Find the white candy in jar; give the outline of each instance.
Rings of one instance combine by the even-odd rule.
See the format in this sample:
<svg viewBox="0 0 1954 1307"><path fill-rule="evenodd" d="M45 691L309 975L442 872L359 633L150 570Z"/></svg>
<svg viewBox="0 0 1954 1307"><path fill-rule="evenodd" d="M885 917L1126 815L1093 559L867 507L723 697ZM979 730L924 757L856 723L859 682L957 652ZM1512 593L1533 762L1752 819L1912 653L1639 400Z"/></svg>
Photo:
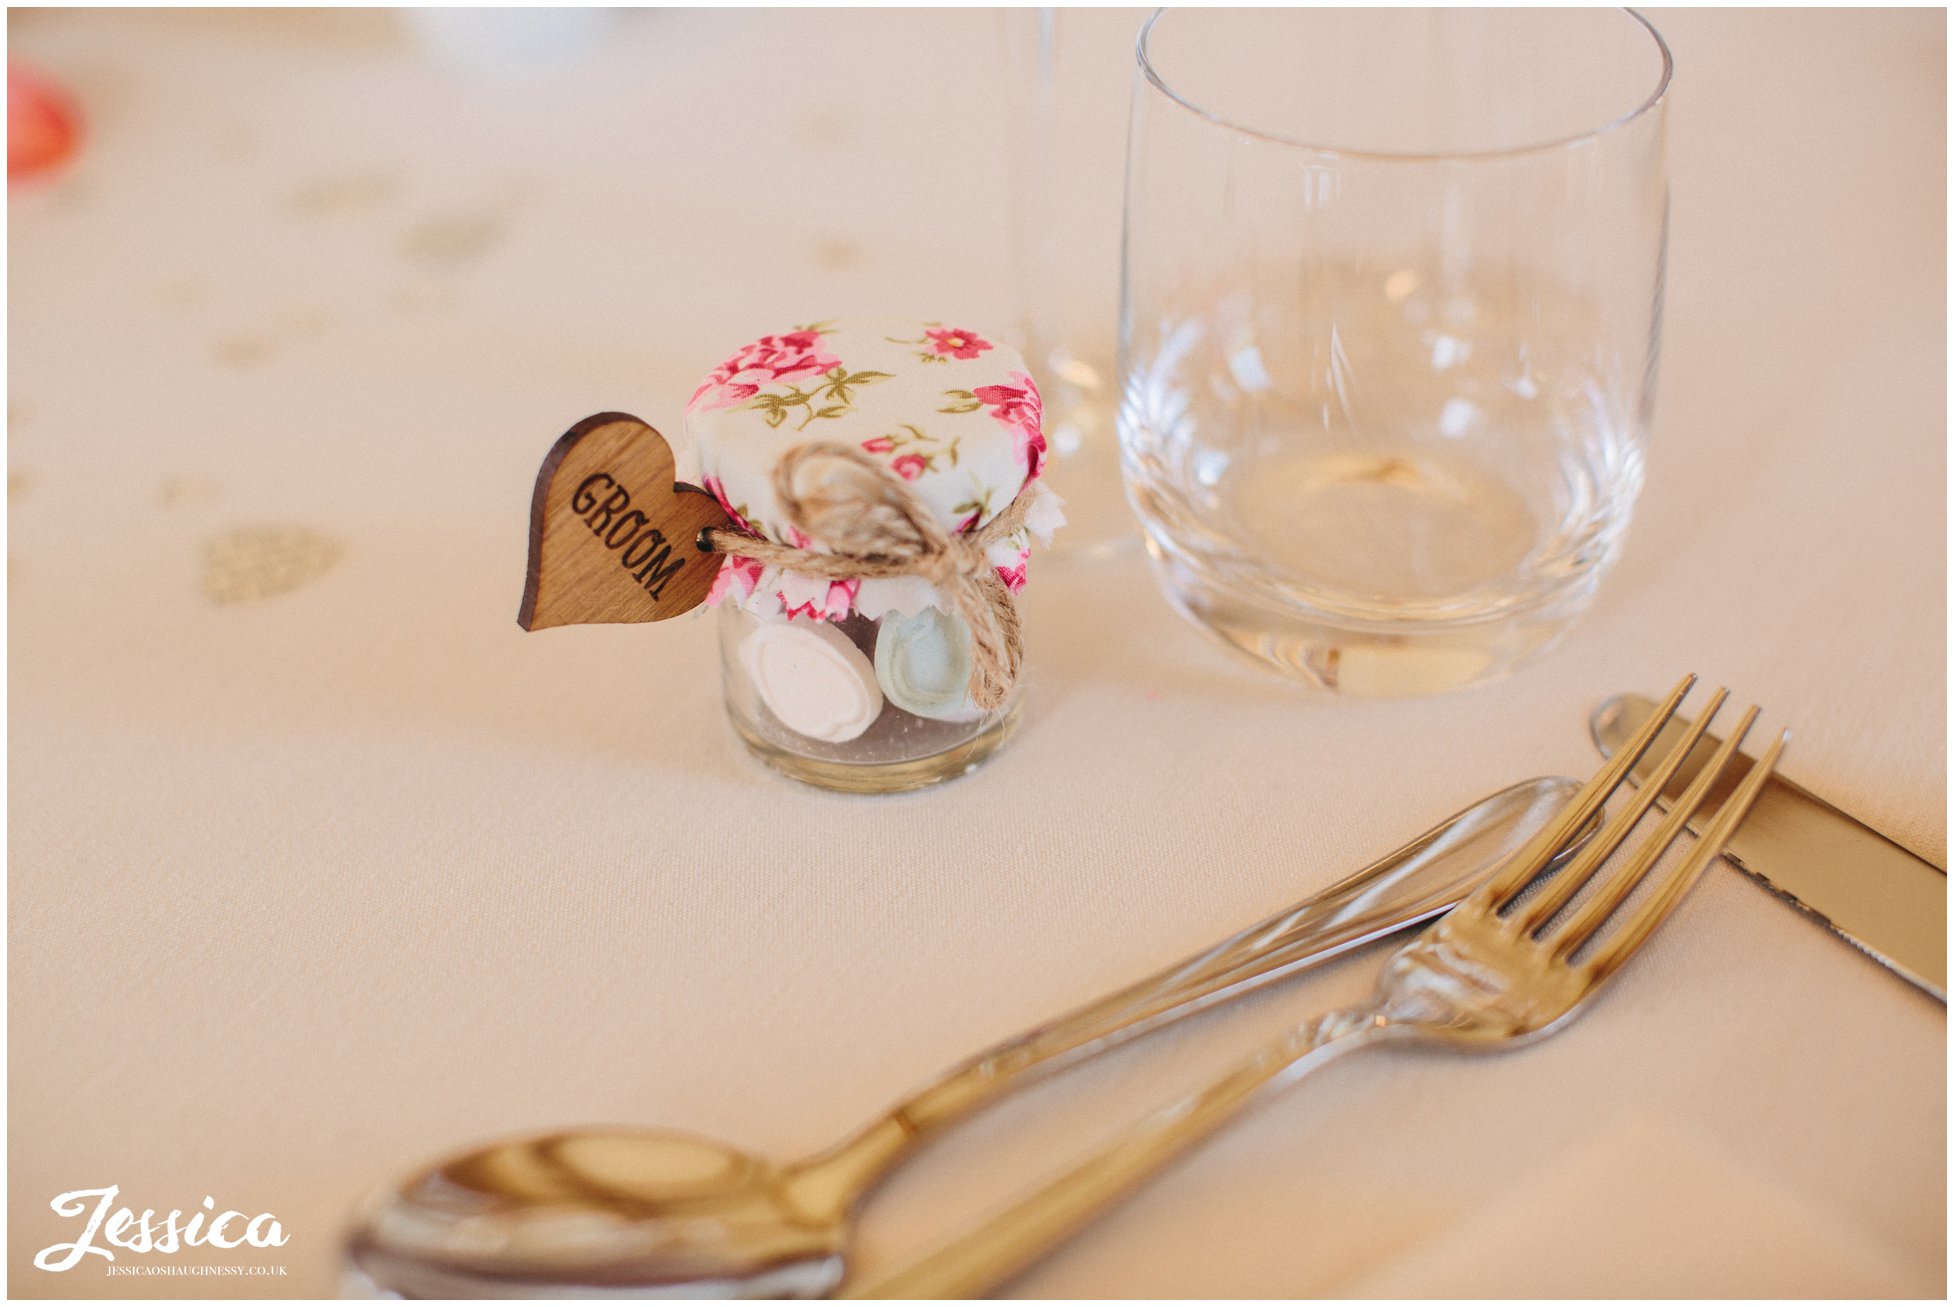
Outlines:
<svg viewBox="0 0 1954 1307"><path fill-rule="evenodd" d="M875 678L888 701L919 717L952 722L972 722L984 715L968 694L974 654L969 625L957 615L930 606L913 615L890 614L884 617L877 632L874 665Z"/></svg>
<svg viewBox="0 0 1954 1307"><path fill-rule="evenodd" d="M765 706L790 730L816 740L837 744L857 738L873 724L882 711L884 699L874 669L860 649L834 626L820 622L792 620L758 625L741 641L739 661Z"/></svg>

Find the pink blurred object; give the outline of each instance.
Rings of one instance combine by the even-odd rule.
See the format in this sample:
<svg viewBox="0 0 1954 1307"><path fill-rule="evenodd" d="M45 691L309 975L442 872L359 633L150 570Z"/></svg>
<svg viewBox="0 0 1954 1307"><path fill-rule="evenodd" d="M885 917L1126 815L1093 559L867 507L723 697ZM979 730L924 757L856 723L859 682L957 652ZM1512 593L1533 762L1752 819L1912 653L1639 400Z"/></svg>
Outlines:
<svg viewBox="0 0 1954 1307"><path fill-rule="evenodd" d="M79 148L81 137L81 117L72 97L51 82L23 65L9 62L8 71L8 178L10 182L47 175L68 161Z"/></svg>

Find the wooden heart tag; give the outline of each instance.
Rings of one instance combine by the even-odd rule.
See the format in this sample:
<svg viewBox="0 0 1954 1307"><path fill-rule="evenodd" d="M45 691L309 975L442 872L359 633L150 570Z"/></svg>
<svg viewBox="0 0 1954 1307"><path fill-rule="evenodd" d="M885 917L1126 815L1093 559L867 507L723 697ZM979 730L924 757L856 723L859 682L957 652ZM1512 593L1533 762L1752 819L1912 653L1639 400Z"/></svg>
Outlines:
<svg viewBox="0 0 1954 1307"><path fill-rule="evenodd" d="M730 515L705 491L675 481L675 462L667 442L653 427L626 413L606 412L583 419L558 440L541 465L533 496L526 581L518 621L526 631L573 624L659 621L691 610L704 599L720 566L722 556L699 548L698 535L705 527L730 527Z"/></svg>

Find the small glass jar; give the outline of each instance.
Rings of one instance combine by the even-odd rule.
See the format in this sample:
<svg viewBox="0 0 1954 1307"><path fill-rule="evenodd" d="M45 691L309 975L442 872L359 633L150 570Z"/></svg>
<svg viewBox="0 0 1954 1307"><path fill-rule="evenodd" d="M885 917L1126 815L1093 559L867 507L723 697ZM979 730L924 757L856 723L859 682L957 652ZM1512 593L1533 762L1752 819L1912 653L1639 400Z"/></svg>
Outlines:
<svg viewBox="0 0 1954 1307"><path fill-rule="evenodd" d="M919 788L961 775L979 765L1008 739L1017 722L1018 696L1015 687L1003 707L987 714L968 704L945 703L942 695L914 698L902 707L884 686L903 686L899 663L906 660L940 665L953 660L903 639L903 631L941 616L932 611L909 619L897 613L873 620L856 613L838 621L785 616L761 617L735 604L722 604L719 615L723 673L728 713L735 731L753 753L788 776L822 787L852 792L883 793Z"/></svg>
<svg viewBox="0 0 1954 1307"><path fill-rule="evenodd" d="M1057 499L1038 480L1045 449L1038 392L1017 353L978 332L932 323L830 323L765 337L733 355L704 381L687 408L687 427L706 487L728 509L739 529L791 550L831 554L781 502L777 480L782 458L801 444L840 445L947 534L985 532L981 566L992 567L1009 595L1023 589L1032 540L1044 541L1062 520ZM862 793L907 791L964 774L993 754L1013 732L1019 703L1015 682L996 706L979 707L973 695L976 648L964 610L924 575L818 578L794 570L792 557L762 561L732 553L723 564L707 603L718 605L727 713L738 736L756 756L790 777L825 788ZM1023 526L986 526L1022 497Z"/></svg>

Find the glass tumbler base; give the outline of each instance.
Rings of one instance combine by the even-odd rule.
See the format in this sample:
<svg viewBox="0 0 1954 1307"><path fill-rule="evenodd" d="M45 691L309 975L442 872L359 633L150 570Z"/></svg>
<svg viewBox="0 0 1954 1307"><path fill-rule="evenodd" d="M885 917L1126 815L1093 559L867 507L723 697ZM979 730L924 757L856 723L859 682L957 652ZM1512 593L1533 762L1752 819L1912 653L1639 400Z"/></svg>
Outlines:
<svg viewBox="0 0 1954 1307"><path fill-rule="evenodd" d="M748 750L771 768L792 779L824 789L857 794L888 794L920 789L961 776L979 767L1013 735L1018 722L1020 707L1015 703L984 731L940 752L909 760L866 763L825 760L793 752L759 734L732 712L728 718Z"/></svg>
<svg viewBox="0 0 1954 1307"><path fill-rule="evenodd" d="M1170 603L1193 623L1251 661L1322 690L1351 697L1404 697L1438 693L1498 679L1557 642L1590 605L1599 578L1593 571L1533 606L1470 619L1406 622L1379 621L1248 600L1219 588L1154 551L1153 561Z"/></svg>

